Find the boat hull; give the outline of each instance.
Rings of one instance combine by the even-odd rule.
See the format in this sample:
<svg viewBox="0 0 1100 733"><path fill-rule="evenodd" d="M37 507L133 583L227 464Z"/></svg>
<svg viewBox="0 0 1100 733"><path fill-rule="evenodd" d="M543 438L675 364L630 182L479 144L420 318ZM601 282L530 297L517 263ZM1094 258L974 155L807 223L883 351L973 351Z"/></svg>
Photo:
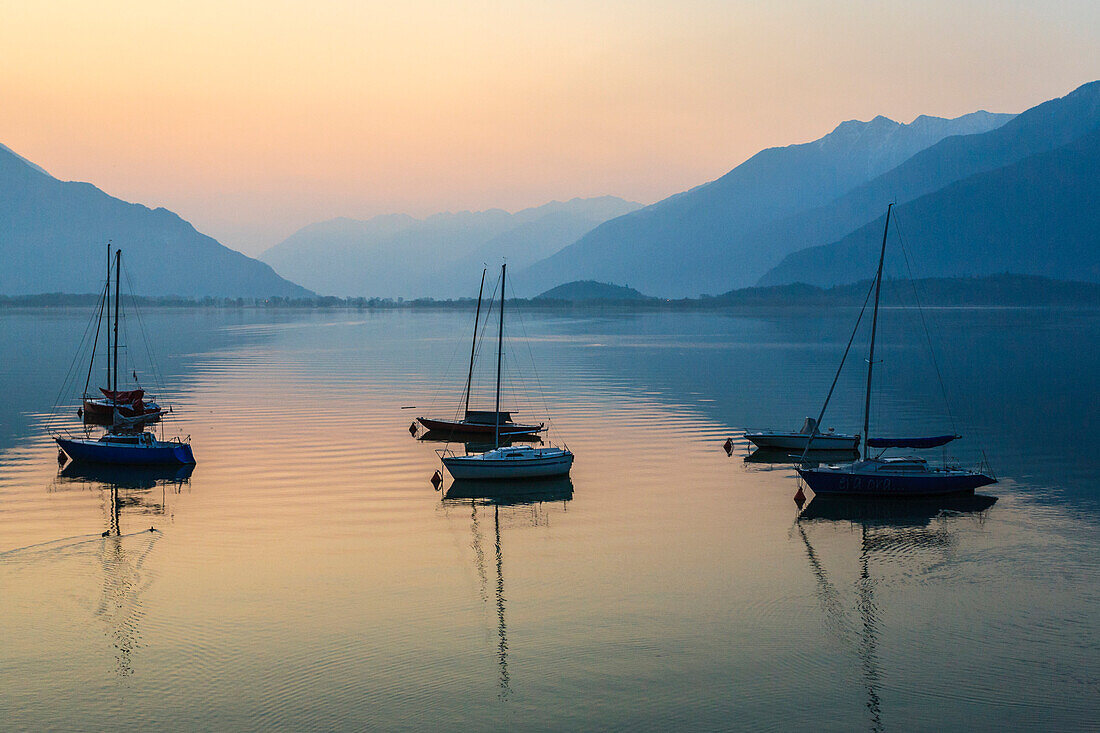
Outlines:
<svg viewBox="0 0 1100 733"><path fill-rule="evenodd" d="M480 456L455 456L443 458L443 463L454 479L475 481L544 478L568 475L573 462L573 456L570 452L550 457L486 459Z"/></svg>
<svg viewBox="0 0 1100 733"><path fill-rule="evenodd" d="M416 418L418 422L428 430L450 435L493 435L497 432L494 424L475 423L464 421L453 421L437 420L426 418ZM534 425L523 425L512 423L501 423L500 430L500 435L518 435L535 434L544 430L544 424Z"/></svg>
<svg viewBox="0 0 1100 733"><path fill-rule="evenodd" d="M795 433L765 432L745 433L746 438L760 448L791 451L805 451L809 439L808 435ZM827 433L819 434L812 439L811 451L854 451L860 443L860 436L844 435L831 435Z"/></svg>
<svg viewBox="0 0 1100 733"><path fill-rule="evenodd" d="M828 495L871 496L886 497L931 496L972 492L980 487L995 483L995 479L984 474L962 471L932 471L915 475L889 474L877 475L855 471L847 471L825 468L798 468L798 473L815 494Z"/></svg>
<svg viewBox="0 0 1100 733"><path fill-rule="evenodd" d="M134 446L111 444L103 444L96 441L75 440L57 437L55 441L70 459L76 461L120 465L146 465L195 464L190 444L184 443L159 441L152 446Z"/></svg>

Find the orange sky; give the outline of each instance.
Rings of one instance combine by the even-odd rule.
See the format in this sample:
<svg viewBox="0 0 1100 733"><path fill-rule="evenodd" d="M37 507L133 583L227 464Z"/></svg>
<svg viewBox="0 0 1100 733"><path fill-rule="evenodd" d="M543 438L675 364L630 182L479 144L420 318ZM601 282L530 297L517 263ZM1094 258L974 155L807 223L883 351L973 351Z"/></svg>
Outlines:
<svg viewBox="0 0 1100 733"><path fill-rule="evenodd" d="M763 147L813 140L844 120L883 114L905 122L922 113L954 116L978 109L1015 112L1100 77L1100 3L948 0L809 2L591 0L401 2L300 0L155 2L44 0L5 5L0 24L0 141L62 179L90 181L117 197L174 210L227 245L255 255L307 223L339 215L363 217L390 212L423 214L456 209L521 208L554 199L611 194L648 203L716 177Z"/></svg>

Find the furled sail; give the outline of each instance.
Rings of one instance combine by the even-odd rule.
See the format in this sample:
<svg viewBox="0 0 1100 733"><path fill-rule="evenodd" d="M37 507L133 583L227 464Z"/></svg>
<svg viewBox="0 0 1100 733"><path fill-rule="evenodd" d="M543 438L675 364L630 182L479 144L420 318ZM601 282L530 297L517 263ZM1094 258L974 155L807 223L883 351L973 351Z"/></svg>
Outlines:
<svg viewBox="0 0 1100 733"><path fill-rule="evenodd" d="M957 435L939 435L941 436L901 438L870 438L866 440L866 445L871 448L902 448L925 449L939 447L961 437Z"/></svg>

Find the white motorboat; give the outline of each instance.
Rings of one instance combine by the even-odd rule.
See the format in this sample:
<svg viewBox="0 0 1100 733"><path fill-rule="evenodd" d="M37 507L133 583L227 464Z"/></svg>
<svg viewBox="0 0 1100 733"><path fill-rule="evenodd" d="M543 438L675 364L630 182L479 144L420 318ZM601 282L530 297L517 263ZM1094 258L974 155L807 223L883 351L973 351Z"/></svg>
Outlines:
<svg viewBox="0 0 1100 733"><path fill-rule="evenodd" d="M824 432L818 432L817 421L811 417L806 417L802 428L799 432L789 431L762 431L746 432L745 437L760 448L794 451L806 451L808 443L811 451L855 451L860 443L860 436L834 432L833 427Z"/></svg>

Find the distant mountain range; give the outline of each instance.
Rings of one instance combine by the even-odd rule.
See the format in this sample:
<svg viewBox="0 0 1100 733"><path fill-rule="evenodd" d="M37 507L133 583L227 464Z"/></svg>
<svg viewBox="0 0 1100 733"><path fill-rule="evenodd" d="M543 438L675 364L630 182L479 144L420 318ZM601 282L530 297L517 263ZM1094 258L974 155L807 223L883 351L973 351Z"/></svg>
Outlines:
<svg viewBox="0 0 1100 733"><path fill-rule="evenodd" d="M267 265L228 248L195 230L190 224L166 209L153 209L115 199L89 183L62 182L0 144L0 276L0 294L14 295L50 292L89 293L100 291L105 274L105 246L108 239L124 251L123 260L137 295L158 295L240 297L309 297L313 293L282 278Z"/></svg>
<svg viewBox="0 0 1100 733"><path fill-rule="evenodd" d="M494 267L505 258L517 296L528 297L567 284L554 298L570 299L587 290L623 287L668 299L801 282L827 288L869 277L887 203L895 201L896 220L912 258L913 276L950 278L1008 273L1100 282L1100 206L1100 80L1016 115L977 112L953 119L922 116L904 125L879 116L868 122L848 121L814 142L764 150L716 180L646 207L611 196L552 203L511 213L499 209L428 216L385 215L366 220L336 219L307 226L254 260L226 248L169 211L119 201L87 183L62 182L0 145L0 295L96 292L103 277L103 244L109 239L120 247L140 295L303 298L312 294L382 298L463 298L472 295L483 263Z"/></svg>
<svg viewBox="0 0 1100 733"><path fill-rule="evenodd" d="M806 245L803 239L768 240L764 246L761 235L777 222L826 204L897 166L918 152L950 136L986 132L1012 120L1012 115L977 112L954 119L921 116L906 126L880 116L868 122L848 121L814 142L764 150L716 180L602 224L566 248L517 275L516 282L535 292L567 280L588 279L626 283L657 295L675 297L721 292L752 284L786 254Z"/></svg>
<svg viewBox="0 0 1100 733"><path fill-rule="evenodd" d="M470 295L476 285L483 262L495 267L504 257L515 272L557 251L602 222L640 208L639 204L612 197L602 197L551 203L513 213L497 209L478 212L440 213L420 220L404 215L390 215L361 220L341 218L309 225L260 256L278 272L322 294L344 296L449 298Z"/></svg>
<svg viewBox="0 0 1100 733"><path fill-rule="evenodd" d="M897 207L896 220L912 265L922 276L941 277L977 276L1008 272L1026 273L1063 280L1100 281L1100 127L1067 146L1029 157L1012 165L975 175ZM877 262L884 216L834 243L793 253L761 280L762 285L801 282L825 287L869 278ZM909 268L895 245L888 249L888 269L901 275ZM892 226L891 241L898 242Z"/></svg>
<svg viewBox="0 0 1100 733"><path fill-rule="evenodd" d="M1001 128L982 134L949 138L923 151L901 165L830 204L798 217L769 232L770 237L818 244L793 253L758 281L762 286L799 281L827 286L866 278L875 258L866 243L880 239L885 203L895 200L902 233L916 252L920 276L953 276L1013 272L1079 280L1096 280L1100 254L1096 232L1100 195L1100 167L1097 160L1097 131L1100 126L1100 82L1092 82L1061 98L1047 102L1022 113Z"/></svg>

